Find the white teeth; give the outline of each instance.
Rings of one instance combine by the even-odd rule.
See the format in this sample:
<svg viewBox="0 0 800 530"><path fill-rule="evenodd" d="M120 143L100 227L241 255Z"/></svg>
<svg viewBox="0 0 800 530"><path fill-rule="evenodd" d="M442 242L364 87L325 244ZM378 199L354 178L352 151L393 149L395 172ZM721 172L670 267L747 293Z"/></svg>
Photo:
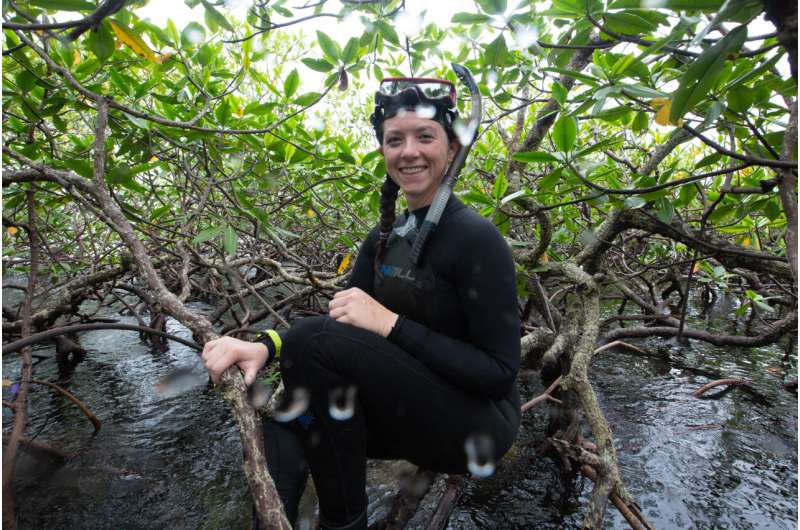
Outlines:
<svg viewBox="0 0 800 530"><path fill-rule="evenodd" d="M421 172L425 170L425 166L415 166L417 167L413 167L401 168L400 171L405 174L415 174Z"/></svg>

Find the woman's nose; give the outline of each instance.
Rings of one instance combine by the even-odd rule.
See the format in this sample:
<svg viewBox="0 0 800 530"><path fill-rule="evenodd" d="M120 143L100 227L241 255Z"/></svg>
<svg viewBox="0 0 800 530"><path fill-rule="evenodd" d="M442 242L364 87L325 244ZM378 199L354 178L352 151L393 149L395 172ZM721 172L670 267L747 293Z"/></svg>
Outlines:
<svg viewBox="0 0 800 530"><path fill-rule="evenodd" d="M419 155L419 146L417 140L412 139L405 142L401 154L402 158L413 158Z"/></svg>

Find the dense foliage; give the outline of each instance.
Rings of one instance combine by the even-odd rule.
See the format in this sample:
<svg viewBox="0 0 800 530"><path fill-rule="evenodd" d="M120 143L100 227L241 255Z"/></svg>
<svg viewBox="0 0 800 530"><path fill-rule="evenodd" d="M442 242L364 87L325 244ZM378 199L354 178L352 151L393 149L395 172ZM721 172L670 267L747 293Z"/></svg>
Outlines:
<svg viewBox="0 0 800 530"><path fill-rule="evenodd" d="M385 168L368 121L372 90L383 76L443 77L456 81L450 62L465 64L479 81L485 108L479 136L456 189L461 199L492 219L516 251L525 333L548 330L523 346L526 353L538 349L567 376L571 363L591 354L597 340L660 335L748 345L774 341L796 327L796 7L755 0L554 0L546 3L479 0L449 20L424 21L405 12L404 0L342 0L342 5L256 1L240 21L216 1L186 0L204 13L204 22L169 21L161 27L137 16L138 2L69 0L4 0L3 105L3 270L30 271L30 233L39 233L39 275L51 277L32 297L33 332L92 318L79 312L81 302L98 290L132 281L154 294L148 310L176 315L148 279L129 235L136 234L170 292L224 300L224 308L211 317L218 330L249 329L277 310L286 318L292 309L321 310L320 298L333 292L375 218ZM742 334L724 335L686 327L685 314L690 291L699 287L711 298L719 288L736 293L747 324ZM619 314L651 323L621 329L582 310L601 287L633 302ZM24 329L19 308L3 307L4 332L16 339ZM324 28L333 23L364 28L358 35L338 43ZM101 147L96 142L99 101L108 105L108 132ZM257 292L283 284L285 298L262 295ZM614 471L613 446L599 452ZM133 230L125 237L125 223L110 214L116 207ZM586 411L596 436L603 420ZM610 474L616 492L626 497L617 475ZM469 113L468 97L461 97L462 114ZM61 306L52 307L57 284ZM36 220L28 208L31 191Z"/></svg>

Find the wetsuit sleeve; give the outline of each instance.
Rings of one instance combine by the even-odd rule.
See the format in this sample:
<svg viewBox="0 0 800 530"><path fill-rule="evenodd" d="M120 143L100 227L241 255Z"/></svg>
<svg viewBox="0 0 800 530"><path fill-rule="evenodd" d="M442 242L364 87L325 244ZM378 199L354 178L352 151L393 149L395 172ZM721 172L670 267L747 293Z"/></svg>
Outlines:
<svg viewBox="0 0 800 530"><path fill-rule="evenodd" d="M517 303L515 269L510 249L498 231L489 222L471 223L457 233L447 234L460 239L454 248L457 253L453 275L456 290L468 323L468 338L458 340L434 331L412 319L401 316L388 338L416 357L451 383L471 393L494 399L505 398L513 384L520 365L520 324Z"/></svg>
<svg viewBox="0 0 800 530"><path fill-rule="evenodd" d="M379 231L377 226L369 234L361 246L347 286L347 288L358 287L373 297L373 284L374 272L373 268L376 252L375 246L378 238Z"/></svg>

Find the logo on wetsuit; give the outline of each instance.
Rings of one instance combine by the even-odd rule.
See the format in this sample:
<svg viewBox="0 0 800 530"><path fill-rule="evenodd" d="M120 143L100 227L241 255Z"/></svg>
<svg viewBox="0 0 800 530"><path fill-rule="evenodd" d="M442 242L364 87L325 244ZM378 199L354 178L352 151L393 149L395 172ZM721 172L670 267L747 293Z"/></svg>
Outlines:
<svg viewBox="0 0 800 530"><path fill-rule="evenodd" d="M390 265L383 263L380 267L380 271L384 276L389 277L395 278L406 281L415 282L417 277L413 274L413 269L404 269L401 267Z"/></svg>

